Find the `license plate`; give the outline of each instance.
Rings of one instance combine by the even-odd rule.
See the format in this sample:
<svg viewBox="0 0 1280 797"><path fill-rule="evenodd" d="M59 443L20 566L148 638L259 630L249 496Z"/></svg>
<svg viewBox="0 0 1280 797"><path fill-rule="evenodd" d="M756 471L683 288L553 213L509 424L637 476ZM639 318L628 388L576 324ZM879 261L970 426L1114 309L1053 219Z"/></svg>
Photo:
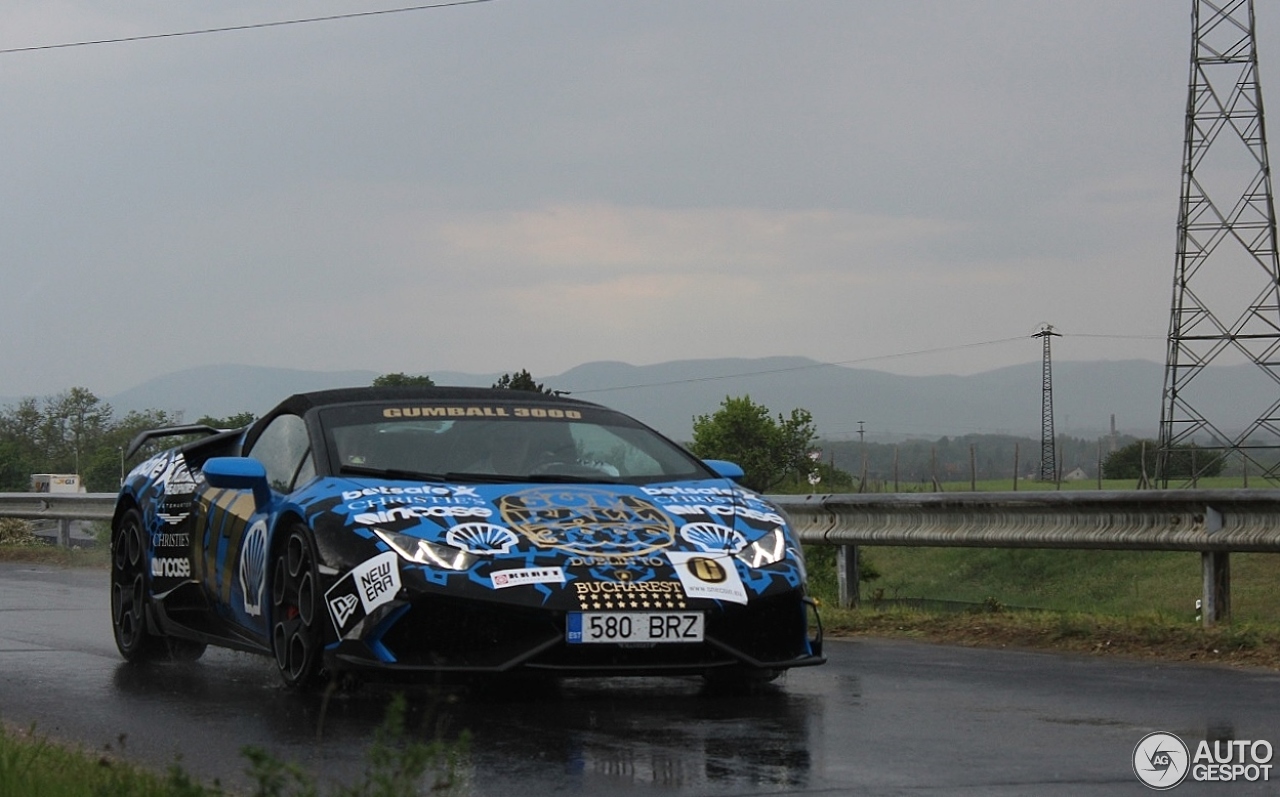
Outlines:
<svg viewBox="0 0 1280 797"><path fill-rule="evenodd" d="M567 640L569 644L616 643L694 643L703 641L704 625L704 615L700 612L570 612L567 617Z"/></svg>

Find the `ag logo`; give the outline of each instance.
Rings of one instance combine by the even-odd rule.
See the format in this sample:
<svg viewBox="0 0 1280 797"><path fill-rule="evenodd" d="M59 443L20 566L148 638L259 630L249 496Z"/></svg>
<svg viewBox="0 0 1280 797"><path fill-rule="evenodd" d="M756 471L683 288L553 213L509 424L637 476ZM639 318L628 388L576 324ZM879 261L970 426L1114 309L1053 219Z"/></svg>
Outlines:
<svg viewBox="0 0 1280 797"><path fill-rule="evenodd" d="M721 564L713 559L705 557L695 557L688 560L688 566L691 573L697 578L703 581L714 584L722 583L727 580L727 572Z"/></svg>
<svg viewBox="0 0 1280 797"><path fill-rule="evenodd" d="M1189 750L1180 738L1170 733L1156 732L1144 736L1135 747L1132 762L1134 773L1143 784L1154 790L1166 790L1174 788L1186 778L1189 768Z"/></svg>

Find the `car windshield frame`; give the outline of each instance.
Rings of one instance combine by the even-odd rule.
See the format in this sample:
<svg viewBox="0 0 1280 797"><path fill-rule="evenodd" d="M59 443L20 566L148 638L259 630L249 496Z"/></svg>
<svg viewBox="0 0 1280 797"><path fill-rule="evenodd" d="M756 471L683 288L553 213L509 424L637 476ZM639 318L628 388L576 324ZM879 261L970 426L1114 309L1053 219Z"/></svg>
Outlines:
<svg viewBox="0 0 1280 797"><path fill-rule="evenodd" d="M377 401L317 407L314 418L323 441L325 465L330 474L361 478L488 483L604 483L641 485L720 478L707 465L678 444L625 413L587 403L508 399L419 399L411 401Z"/></svg>

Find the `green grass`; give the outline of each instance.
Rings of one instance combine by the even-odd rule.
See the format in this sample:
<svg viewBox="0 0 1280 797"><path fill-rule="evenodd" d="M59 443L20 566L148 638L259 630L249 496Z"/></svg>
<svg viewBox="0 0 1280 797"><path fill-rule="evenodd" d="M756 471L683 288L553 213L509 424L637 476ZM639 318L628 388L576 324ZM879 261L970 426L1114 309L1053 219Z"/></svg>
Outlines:
<svg viewBox="0 0 1280 797"><path fill-rule="evenodd" d="M108 754L97 755L55 743L32 732L20 732L0 726L0 794L30 797L81 797L88 794L97 797L129 796L134 797L211 797L219 792L194 783L176 767L163 776L121 761Z"/></svg>
<svg viewBox="0 0 1280 797"><path fill-rule="evenodd" d="M878 577L862 583L862 599L920 599L981 604L991 599L999 605L1108 616L1164 618L1171 622L1194 621L1196 601L1202 594L1201 558L1198 553L1143 551L1111 551L969 548L861 547L864 571L869 567ZM1280 596L1274 586L1280 582L1280 555L1235 553L1230 556L1232 617L1235 622L1280 625ZM837 597L833 547L808 546L811 591L830 606ZM1238 489L1244 487L1241 476L1200 479L1199 489ZM1012 491L1013 479L980 481L975 484L978 492ZM1136 480L1103 480L1103 490L1136 490ZM1061 490L1098 490L1096 480L1061 483ZM1018 491L1058 490L1056 485L1019 480ZM943 492L969 492L972 487L968 481L943 483ZM1271 487L1256 476L1249 481L1249 488ZM914 485L903 488L903 492L924 492Z"/></svg>
<svg viewBox="0 0 1280 797"><path fill-rule="evenodd" d="M262 748L246 747L242 751L253 790L245 793L227 792L217 780L205 785L193 779L175 762L163 775L123 761L108 750L100 754L57 743L35 733L34 729L23 732L0 725L0 795L35 797L223 797L247 795L259 797L413 797L422 794L450 795L466 785L458 776L471 742L465 731L454 739L444 739L440 727L427 735L405 726L406 702L403 695L396 695L390 702L382 725L376 730L367 752L367 763L363 781L352 785L336 784L327 789L319 786L300 766L279 760Z"/></svg>
<svg viewBox="0 0 1280 797"><path fill-rule="evenodd" d="M912 598L980 604L991 599L1005 606L1116 616L1152 616L1178 620L1194 620L1196 600L1202 596L1201 561L1198 553L1120 551L891 547L861 547L864 564L879 576L862 584L863 600ZM1236 553L1230 556L1232 615L1236 621L1280 624L1280 600L1274 585L1280 582L1280 555ZM811 589L825 602L834 603L837 590L834 573L834 548L809 548Z"/></svg>

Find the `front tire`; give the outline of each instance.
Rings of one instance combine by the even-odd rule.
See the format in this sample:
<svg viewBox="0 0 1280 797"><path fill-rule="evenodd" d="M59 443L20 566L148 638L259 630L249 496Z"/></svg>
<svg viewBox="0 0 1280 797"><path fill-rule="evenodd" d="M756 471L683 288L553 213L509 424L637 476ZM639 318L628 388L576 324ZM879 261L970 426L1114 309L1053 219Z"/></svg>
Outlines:
<svg viewBox="0 0 1280 797"><path fill-rule="evenodd" d="M323 669L323 634L324 630L318 569L318 558L308 530L303 524L295 524L273 549L271 564L272 584L272 646L279 672L286 685L299 689L312 689L322 684L327 676Z"/></svg>

